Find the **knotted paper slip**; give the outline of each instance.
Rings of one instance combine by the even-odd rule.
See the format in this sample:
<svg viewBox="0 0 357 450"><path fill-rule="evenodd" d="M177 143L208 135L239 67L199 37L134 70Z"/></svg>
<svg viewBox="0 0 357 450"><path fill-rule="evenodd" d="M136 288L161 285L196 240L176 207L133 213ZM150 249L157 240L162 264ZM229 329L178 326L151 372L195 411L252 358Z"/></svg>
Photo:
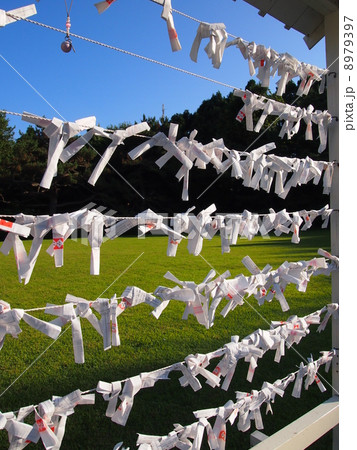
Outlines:
<svg viewBox="0 0 357 450"><path fill-rule="evenodd" d="M7 25L23 18L26 18L31 16L37 14L37 12L35 4L29 4L31 5L21 7L14 9L6 11L2 9L0 9L0 27L3 27Z"/></svg>
<svg viewBox="0 0 357 450"><path fill-rule="evenodd" d="M0 300L0 351L3 345L5 336L9 334L16 338L21 331L19 324L21 318L32 327L54 339L58 337L63 326L70 323L72 328L72 335L75 363L84 363L84 346L80 319L87 319L102 338L104 351L120 344L118 318L126 309L145 303L153 308L152 314L157 320L171 300L183 301L187 304L182 318L187 319L189 314L193 314L200 324L208 328L213 327L216 309L224 298L229 301L220 313L224 317L238 305L243 305L245 296L254 295L260 305L266 300L270 302L274 296L279 300L283 310L289 308L283 293L288 281L296 283L300 281L297 289L306 289L307 279L305 271L298 280L296 269L286 270L286 263L276 271L268 271L266 266L264 276L247 256L243 263L257 274L251 278L240 275L229 281L229 271L215 278L216 273L212 270L199 286L193 282L182 282L168 272L165 277L181 285L170 288L159 286L152 295L135 286L128 286L118 299L115 294L111 299L100 298L91 301L68 294L64 305L46 304L45 313L57 316L53 321L46 322L29 315L22 309L12 309L9 303ZM290 347L293 343L297 343L308 333L307 329L311 323L320 323L320 313L328 311L318 331L324 330L329 318L337 315L338 305L332 304L308 317L301 319L293 316L285 322L272 323L272 327L277 327L275 331L263 332L259 329L255 336L251 335L240 343L237 335L227 349L237 355L243 355L251 363L249 376L252 378L257 361L268 348L276 350L275 360L279 361L284 352L284 344ZM335 260L328 268L322 269L315 259L308 264L309 278L313 273L310 268L315 268L318 273L329 273L339 262ZM217 366L218 376L230 374L224 385L228 387L232 374L232 366L224 368ZM282 279L279 284L277 273L281 274ZM100 314L100 319L93 313L92 309ZM299 263L290 263L291 267ZM273 287L269 288L273 279Z"/></svg>
<svg viewBox="0 0 357 450"><path fill-rule="evenodd" d="M128 127L124 130L115 130L111 132L96 125L96 117L92 116L71 122L65 122L55 117L51 120L47 119L24 112L21 119L44 128L44 132L49 138L49 143L47 167L40 184L41 187L49 189L53 179L57 174L57 166L59 161L66 162L77 153L96 135L104 137L111 141L94 170L88 181L90 184L94 185L113 155L117 147L123 143L125 139L141 132L151 130L146 122L139 123ZM76 136L82 131L86 131L86 133L69 143L70 139Z"/></svg>
<svg viewBox="0 0 357 450"><path fill-rule="evenodd" d="M232 425L237 422L238 431L247 432L250 428L253 420L257 430L264 429L260 408L266 403L266 413L273 413L271 404L273 403L277 394L282 398L288 385L296 380L292 396L296 396L297 381L302 383L302 379L306 376L305 385L306 391L312 382L316 382L322 393L326 390L316 372L322 365L326 365L326 373L335 354L334 350L320 352L324 354L314 362L312 358L308 358L309 363L305 365L301 363L300 371L291 373L281 380L277 380L273 383L264 382L260 390L253 390L249 393L236 391L236 401L230 400L220 407L201 410L192 412L198 421L186 426L175 424L175 429L166 436L158 436L138 434L137 445L139 449L144 450L167 449L176 448L200 450L204 435L206 431L209 449L224 450L226 443L226 423L228 422ZM213 426L207 419L215 419Z"/></svg>
<svg viewBox="0 0 357 450"><path fill-rule="evenodd" d="M243 305L244 299L253 295L260 305L272 301L274 297L278 300L283 311L289 310L289 306L285 297L284 292L288 284L294 284L299 292L305 292L311 277L322 274L329 275L333 271L338 269L338 259L330 254L331 258L329 264L324 257L314 258L310 261L284 262L276 271L268 264L261 270L248 255L241 261L250 272L252 276L238 275L232 279L227 278L231 275L228 270L217 277L215 271L211 270L200 285L190 281L181 281L168 271L164 277L178 284L173 288L160 286L154 291L154 295L161 298L162 302L152 313L157 319L168 305L170 300L174 299L185 303L186 307L182 318L186 320L189 314L193 314L199 323L208 328L213 327L216 309L222 300L226 298L228 302L221 311L221 315L224 317L239 305ZM318 253L326 256L326 251L319 249Z"/></svg>
<svg viewBox="0 0 357 450"><path fill-rule="evenodd" d="M279 53L272 49L256 43L244 41L242 38L238 37L226 43L226 47L236 46L241 51L242 55L248 62L250 76L256 75L263 87L269 87L270 79L276 75L280 76L277 87L276 95L280 96L285 93L287 82L298 76L301 80L296 94L300 96L308 94L313 83L317 81L321 82L319 89L320 94L324 93L326 75L329 69L321 69L316 66L299 61L288 53Z"/></svg>
<svg viewBox="0 0 357 450"><path fill-rule="evenodd" d="M318 153L322 153L326 149L327 143L327 134L328 128L332 120L331 114L327 111L314 110L314 106L310 105L306 108L302 108L276 101L256 94L246 90L235 89L233 95L241 98L244 104L236 116L236 120L240 122L246 119L246 130L251 131L260 132L268 115L278 116L278 119L284 122L278 137L282 138L286 135L288 141L299 131L301 120L306 123L305 140L313 140L312 127L312 123L317 123L320 143L318 149ZM256 125L253 124L253 113L259 110L263 111Z"/></svg>
<svg viewBox="0 0 357 450"><path fill-rule="evenodd" d="M172 229L164 223L164 216L159 215L149 209L140 213L133 217L122 219L103 214L95 209L90 210L84 209L69 213L39 216L25 215L21 213L14 216L15 222L0 219L0 229L8 232L0 251L6 256L13 248L20 282L24 279L25 285L29 282L44 239L48 233L52 232L52 243L47 250L48 254L53 257L56 267L62 267L64 263L64 251L65 241L73 235L79 229L88 233L88 239L91 249L91 255L90 274L99 276L100 270L100 250L104 237L112 239L119 237L124 233L134 227L138 226L138 237L142 237L150 231L160 230L168 236L167 256L175 256L180 243L184 237L187 241L187 248L190 254L199 255L202 249L204 239L212 239L216 233L220 231L222 253L229 253L231 245L236 245L239 236L251 240L259 233L266 237L273 229L276 236L292 233L292 242L296 244L300 242L300 226L302 231L309 229L316 218L321 217L323 221L322 228L326 228L332 211L327 205L319 210L305 210L289 213L284 210L276 213L272 208L267 215L260 215L252 213L246 210L240 214L233 214L212 216L217 207L213 204L196 215L189 214L195 207L190 208L184 213L175 215L171 222ZM33 241L28 255L20 237L28 237L31 233ZM187 237L181 233L187 233Z"/></svg>
<svg viewBox="0 0 357 450"><path fill-rule="evenodd" d="M269 143L250 152L240 152L228 149L224 144L223 139L214 139L209 143L204 145L195 140L198 130L193 130L188 137L183 137L177 141L178 125L171 123L168 136L160 132L129 152L131 158L136 159L155 146L162 147L167 153L155 162L161 169L174 156L182 165L176 175L179 181L183 179L182 199L186 202L189 198L189 172L193 166L203 170L210 162L220 175L232 167L231 176L237 179L242 178L244 186L256 189L263 189L269 192L275 175L275 193L284 199L291 188L313 180L314 184L318 184L323 172L325 172L323 179L324 193L329 194L331 186L334 162L314 161L310 159L287 158L264 154L276 148L274 143ZM106 138L111 141L95 168L88 182L94 186L116 149L127 138L150 129L146 121L121 130L115 130L111 132L95 125L95 117L90 117L71 122L64 122L56 118L49 120L27 113L23 113L23 119L44 128L44 132L50 139L47 166L40 185L45 188L49 188L56 173L59 160L65 163L85 146L93 136L98 135ZM302 119L307 123L306 139L312 139L312 122L318 125L320 140L319 153L327 147L327 128L332 118L327 111L311 111L312 105L305 110L265 99L247 91L234 90L234 94L242 97L245 103L237 117L240 122L246 117L247 129L253 130L252 113L257 109L264 109L263 114L255 129L260 129L267 115L275 112L285 120L280 136L287 134L289 138L298 131ZM68 143L70 138L85 130L88 132Z"/></svg>
<svg viewBox="0 0 357 450"><path fill-rule="evenodd" d="M128 155L133 159L140 157L153 147L163 147L167 153L155 162L161 168L173 155L182 165L176 176L179 180L183 179L182 200L187 201L189 197L188 192L188 183L189 171L195 166L200 169L205 169L209 162L213 165L219 175L231 168L231 177L243 180L243 185L257 190L262 189L269 193L275 176L275 194L285 199L291 188L307 183L312 180L314 184L318 184L323 174L323 193L329 194L332 181L334 162L314 161L308 157L303 159L283 157L266 154L277 147L272 142L249 152L240 152L228 149L224 144L223 139L214 140L208 144L204 145L195 140L197 130L192 131L189 137L183 137L177 141L178 125L171 123L168 136L160 132L147 141L130 151ZM255 93L251 95L241 111L241 120L245 117L253 130L252 114L257 106ZM326 144L326 136L325 129L327 114L321 113L321 144ZM320 112L318 110L314 116L316 121L319 116ZM264 108L262 100L259 105Z"/></svg>
<svg viewBox="0 0 357 450"><path fill-rule="evenodd" d="M32 405L20 408L17 412L0 413L0 429L7 429L11 448L23 448L30 442L36 443L41 439L45 448L59 449L64 435L67 417L73 413L76 405L94 404L95 399L94 394L87 394L96 390L108 403L106 414L115 423L125 426L134 403L134 397L141 389L153 387L158 380L167 380L171 371L179 371L183 373L179 381L182 386L190 385L196 391L202 387L197 377L202 376L211 387L219 386L221 377L226 369L230 370L222 387L227 390L227 378L232 379L232 371L238 360L244 358L249 362L249 355L263 354L270 349L275 349L274 345L269 346L271 340L276 340L279 335L287 347L298 341L308 333L310 324L319 324L322 313L327 312L321 325L325 326L329 317L336 314L339 305L332 304L320 310L300 318L292 316L285 322L272 322L272 328L267 331L257 330L242 340L236 352L233 346L239 342L238 336L233 336L230 343L219 349L206 354L188 355L184 361L152 372L146 372L130 378L110 383L99 380L96 388L85 392L78 390L62 397L53 396L52 400L48 400L37 405ZM272 384L264 382L261 390L248 393L237 392L237 402L229 401L222 407L198 411L194 413L199 422L188 427L176 426L179 440L174 432L166 437L139 435L139 440L147 445L156 441L163 442L170 448L169 444L190 443L189 437L193 438L197 445L201 442L205 427L209 431L211 443L219 441L224 445L225 439L225 423L229 420L232 425L238 416L238 428L242 431L249 429L251 420L255 420L256 427L260 430L263 426L259 409L263 403L267 403L267 411L272 412L271 407L276 394L282 396L288 384L296 379L292 396L300 397L303 380L306 376L305 390L315 381L323 393L325 389L316 373L318 369L324 363L329 368L334 352L322 352L322 357L315 361L310 357L307 365L301 364L299 370ZM211 359L223 357L212 373L206 369ZM300 329L295 325L302 325L304 332L297 337L292 330ZM34 414L35 424L24 423L25 417L29 423L29 414ZM208 421L210 417L217 417L213 428ZM250 374L250 365L247 378L251 381Z"/></svg>

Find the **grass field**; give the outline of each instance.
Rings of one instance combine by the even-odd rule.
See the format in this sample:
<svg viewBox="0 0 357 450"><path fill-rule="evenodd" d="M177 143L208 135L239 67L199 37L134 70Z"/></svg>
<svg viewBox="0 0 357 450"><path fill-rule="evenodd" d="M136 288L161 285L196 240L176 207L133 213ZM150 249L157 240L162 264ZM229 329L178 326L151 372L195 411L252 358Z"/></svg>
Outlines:
<svg viewBox="0 0 357 450"><path fill-rule="evenodd" d="M306 293L301 293L291 286L287 287L286 296L291 309L283 314L277 300L259 307L253 296L247 300L259 310L260 316L246 303L223 318L217 311L215 325L207 331L192 315L185 321L181 319L184 303L172 301L157 321L150 313L152 308L144 304L125 311L117 320L122 345L104 352L102 339L86 320L81 319L86 362L82 365L74 364L71 331L65 332L0 398L0 411L5 412L49 399L54 395L62 396L77 389L86 390L95 388L99 380L110 382L133 376L181 361L189 354L210 352L229 342L232 335L238 335L242 338L258 328L268 329L266 321L283 320L294 314L302 316L319 309L331 300L331 282L329 276L313 276ZM295 261L309 259L317 255L317 248L329 249L329 232L312 230L302 234L300 245L294 245L285 237L267 239L239 240L229 254L221 254L219 236L204 242L202 257L189 255L184 242L180 244L176 258L166 258L167 237L148 237L144 239L125 237L103 243L101 250L101 276L89 276L90 247L71 240L65 243L65 267L55 269L53 261L45 251L51 241L45 241L31 279L28 285L21 285L18 281L13 253L6 257L0 253L0 298L10 303L12 307L26 309L45 306L47 302L63 305L67 293L93 300L99 296L110 298L115 292L119 297L127 286L134 285L152 293L158 285L174 287L173 283L163 278L167 270L182 280L202 281L212 267L219 273L230 270L232 277L241 273L249 275L240 260L248 254L262 269L269 262L275 269L285 261ZM295 370L301 359L291 348L279 364L274 363L274 352L269 352L260 360L252 384L245 381L249 363L240 360L229 391L210 388L202 381L203 388L195 393L190 387L181 388L177 371L172 373L169 381L158 381L154 388L141 390L137 395L126 427L119 426L104 416L107 404L97 393L95 406L77 406L74 414L68 418L62 449L112 449L119 440L131 448L136 448L137 433L165 435L172 431L176 422L186 426L196 420L192 412L199 409L222 406L230 399L235 400L235 391L247 391L260 388L263 381L273 382ZM17 340L8 335L0 354L0 394L54 341L32 329L22 320L20 324L23 331ZM271 434L331 396L330 388L322 395L315 384L298 399L291 397L292 384L283 398L278 397L273 405L274 415L265 415L265 408L261 408L266 434ZM306 357L312 355L317 359L320 350L331 350L331 327L330 323L323 334L316 333L317 326L311 326L311 333L295 348ZM227 449L249 449L249 434L255 430L254 426L246 433L239 432L235 426L227 425ZM0 430L0 449L8 448L7 433ZM325 437L314 448L329 448L329 438ZM40 312L30 313L48 321L55 317ZM330 381L330 374L323 373L324 378ZM40 443L27 448L42 448Z"/></svg>

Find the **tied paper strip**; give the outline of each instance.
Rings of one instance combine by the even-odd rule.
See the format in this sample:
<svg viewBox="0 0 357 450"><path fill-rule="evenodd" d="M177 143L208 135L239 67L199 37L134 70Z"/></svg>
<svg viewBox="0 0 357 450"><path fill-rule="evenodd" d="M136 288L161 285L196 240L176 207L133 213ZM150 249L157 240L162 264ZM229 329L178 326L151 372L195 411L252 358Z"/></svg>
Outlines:
<svg viewBox="0 0 357 450"><path fill-rule="evenodd" d="M44 237L52 229L67 222L69 218L68 214L56 214L52 216L36 216L21 217L22 215L17 216L16 221L24 219L30 227L33 239L28 256L22 242L17 235L8 234L1 248L1 252L7 255L13 247L18 273L20 283L24 280L25 285L29 282L41 248Z"/></svg>
<svg viewBox="0 0 357 450"><path fill-rule="evenodd" d="M305 386L306 390L313 381L319 382L316 376L317 370L321 365L326 364L326 372L330 365L334 352L321 352L322 356L316 361L310 358L309 363L305 368L302 364L298 371L281 380L277 380L274 384L264 382L261 391L252 391L251 395L244 393L237 392L237 403L229 401L222 407L198 411L196 417L200 418L201 429L195 426L183 427L177 425L175 429L181 442L191 436L198 445L202 442L203 428L208 429L210 443L216 442L215 439L225 441L225 427L224 422L228 419L232 425L239 414L239 420L238 427L245 432L249 427L249 422L253 417L258 428L263 428L259 407L266 401L267 411L271 411L270 402L273 402L276 394L281 395L289 383L294 380L297 373L300 381L307 375ZM0 428L4 428L8 431L10 443L20 444L19 439L25 439L36 443L41 438L46 448L59 448L63 437L66 421L66 417L74 412L74 407L78 404L94 404L94 395L84 395L78 390L63 397L52 397L52 401L41 402L36 408L32 405L20 409L17 418L13 412L0 414ZM182 385L190 384L195 391L201 387L196 375L203 375L209 385L219 385L219 377L205 369L211 359L219 357L223 355L227 356L228 343L225 347L205 355L199 354L188 356L183 363L179 363L148 373L144 373L126 380L109 383L99 381L95 390L104 396L104 400L109 401L106 413L114 422L125 425L132 407L135 394L142 388L153 387L156 381L167 378L172 369L182 371L184 379L180 380ZM319 323L321 314L328 308L326 307L298 320L311 324ZM21 422L35 410L36 422L33 427ZM252 339L253 335L263 337L265 332L258 330L243 340ZM217 420L212 428L206 419L215 416ZM267 345L269 341L265 335L262 346ZM232 342L238 342L238 337L232 337ZM122 402L117 409L118 396ZM7 305L3 305L3 309L8 309ZM122 391L122 382L126 383ZM293 395L297 393L295 387Z"/></svg>
<svg viewBox="0 0 357 450"><path fill-rule="evenodd" d="M94 5L97 9L98 13L100 14L107 10L111 4L115 2L117 0L105 0L95 3Z"/></svg>
<svg viewBox="0 0 357 450"><path fill-rule="evenodd" d="M5 232L13 233L19 236L24 237L28 237L30 233L31 229L27 226L21 225L15 222L7 221L3 219L0 219L0 230L7 231Z"/></svg>
<svg viewBox="0 0 357 450"><path fill-rule="evenodd" d="M196 140L197 130L192 131L189 138L184 137L176 141L179 125L171 123L168 138L161 132L129 152L131 158L136 159L155 146L162 146L168 152L155 162L161 168L174 155L183 165L176 175L177 180L183 179L182 200L187 201L189 197L188 192L188 184L189 172L193 166L204 170L209 162L215 167L217 173L222 174L230 168L232 177L243 180L243 185L257 190L262 189L269 193L275 176L275 193L282 198L286 198L291 188L306 184L313 179L314 185L318 184L323 175L323 194L329 194L331 187L334 166L335 162L315 161L308 157L304 159L282 157L265 154L275 148L274 142L267 144L248 153L229 149L224 144L223 139L214 140L208 144L204 145ZM236 118L241 121L246 117L248 129L253 130L253 112L257 109L264 109L265 113L274 112L273 104L277 107L277 115L284 114L285 125L284 130L289 138L298 131L298 126L305 113L304 110L294 110L289 105L285 105L278 102L270 103L272 109L265 110L264 99L248 91L235 90L235 94L243 97L245 104ZM326 132L324 126L329 122L327 114L321 116L320 125L320 133Z"/></svg>
<svg viewBox="0 0 357 450"><path fill-rule="evenodd" d="M91 302L82 298L67 294L65 301L77 305L73 315L72 309L69 313L59 309L57 313L56 308L48 307L46 313L59 315L63 325L72 319L73 342L75 357L75 362L80 363L84 362L83 342L82 337L79 319L86 318L91 324L103 339L103 347L105 351L110 349L111 347L120 345L120 339L117 319L127 308L136 306L143 303L146 303L154 308L158 306L158 302L156 298L137 287L129 286L124 290L119 302L115 294L111 299L105 299L101 298ZM93 312L92 308L101 315L100 321ZM73 328L73 320L75 323L75 331Z"/></svg>
<svg viewBox="0 0 357 450"><path fill-rule="evenodd" d="M162 6L163 6L161 17L163 19L166 21L169 38L170 40L171 48L173 52L181 50L181 45L175 28L173 19L172 10L171 0L150 0Z"/></svg>
<svg viewBox="0 0 357 450"><path fill-rule="evenodd" d="M6 11L2 9L0 9L0 27L3 27L11 23L15 22L21 18L26 18L31 16L37 14L37 11L34 3L30 5ZM16 16L16 18L12 17L10 16Z"/></svg>
<svg viewBox="0 0 357 450"><path fill-rule="evenodd" d="M181 169L177 172L176 177L180 180L184 177L184 181L182 197L183 200L188 200L188 174L193 165L193 163L181 148L179 148L176 142L175 143L178 129L178 124L170 124L169 133L168 138L164 133L160 132L155 135L150 139L132 150L128 154L133 160L141 156L152 147L159 146L163 147L167 153L156 161L156 163L160 169L168 162L170 158L174 156L182 165Z"/></svg>
<svg viewBox="0 0 357 450"><path fill-rule="evenodd" d="M153 387L157 380L167 380L170 372L170 369L149 373L141 373L140 375L130 378L126 381L121 394L119 396L121 403L115 411L111 416L111 420L116 423L120 425L125 426L134 403L134 397L141 389L145 388L149 388Z"/></svg>
<svg viewBox="0 0 357 450"><path fill-rule="evenodd" d="M168 271L164 277L180 285L173 288L161 286L153 293L163 300L154 310L153 314L157 319L173 298L186 303L183 319L187 319L189 314L193 314L199 323L208 328L213 326L216 309L223 298L229 301L221 311L223 318L238 305L243 305L245 296L247 298L253 295L261 306L266 301L271 302L274 297L278 300L283 311L289 310L289 306L285 297L284 292L288 284L294 284L299 292L305 292L309 281L313 275L330 275L331 271L338 269L338 259L330 254L332 259L329 264L325 258L314 258L308 261L290 262L285 261L276 271L270 265L266 265L261 271L248 255L242 261L246 268L252 273L247 277L241 274L232 279L227 278L231 275L228 271L214 279L216 272L211 270L201 284L197 284L191 281L181 281ZM320 249L319 253L326 252Z"/></svg>
<svg viewBox="0 0 357 450"><path fill-rule="evenodd" d="M181 234L184 232L187 232L190 222L189 213L195 209L195 207L191 207L184 213L175 215L175 217L171 219L170 225L175 231ZM176 239L175 238L173 233L169 232L168 235L168 239L167 256L175 257L177 252L178 246L182 240L182 238Z"/></svg>
<svg viewBox="0 0 357 450"><path fill-rule="evenodd" d="M65 163L66 162L80 151L89 141L95 135L101 136L110 140L111 141L92 173L88 181L88 183L94 186L106 166L109 162L115 151L118 146L124 143L125 139L142 132L151 130L146 121L141 123L130 126L123 130L115 130L111 133L100 127L96 126L87 132L87 133L75 140L64 149L60 157L60 160Z"/></svg>
<svg viewBox="0 0 357 450"><path fill-rule="evenodd" d="M209 38L209 42L204 49L208 56L212 61L213 67L218 69L220 67L222 60L226 42L228 37L224 23L200 23L190 52L190 57L192 61L197 62L198 51L201 43L202 39Z"/></svg>
<svg viewBox="0 0 357 450"><path fill-rule="evenodd" d="M48 323L32 317L22 310L12 310L8 303L0 301L0 348L2 347L6 333L16 336L21 332L18 323L21 318L34 328L55 339L59 335L62 326L71 321L75 362L84 363L84 354L80 318L86 318L103 338L104 350L120 345L117 317L126 309L144 303L154 308L152 313L157 320L172 299L187 303L182 319L187 319L189 314L194 314L199 323L208 328L213 326L216 308L224 298L229 301L220 313L224 317L238 305L243 305L245 296L254 295L260 305L267 301L271 301L275 296L280 303L283 311L289 308L283 293L289 283L295 284L298 290L304 292L312 275L329 274L338 268L338 258L319 248L319 253L333 260L329 265L324 258L315 258L309 261L300 261L296 263L284 263L275 271L271 271L271 266L267 265L262 271L248 256L243 259L244 264L252 274L251 278L241 275L229 280L229 271L217 277L214 271L210 271L201 284L180 281L169 272L164 276L183 287L170 288L159 286L152 295L134 286L127 287L118 301L115 294L111 299L98 299L92 302L68 294L65 301L75 305L76 309L71 305L47 305L45 313L57 315L58 319ZM284 343L289 347L295 343L299 343L302 337L306 336L310 324L319 322L320 313L328 311L318 331L323 331L330 316L336 317L338 305L332 304L314 316L301 319L293 316L283 323L279 322L273 326L281 326L272 333L259 331L253 340L253 335L241 343L236 340L226 348L234 354L243 355L250 364L248 379L252 379L258 358L262 357L262 350L272 349L276 350L275 360L279 362L284 353ZM231 362L225 373L221 366L217 366L218 374L227 375L224 386L229 386L233 367ZM93 313L91 307L101 315L100 321Z"/></svg>
<svg viewBox="0 0 357 450"><path fill-rule="evenodd" d="M317 123L320 142L318 153L322 153L326 149L327 143L327 134L328 128L332 120L331 114L327 111L314 110L314 106L310 105L306 108L302 108L282 103L253 93L248 90L235 89L233 95L241 98L244 104L235 119L241 123L246 118L246 129L249 131L261 132L260 131L268 115L276 116L284 122L278 137L282 138L286 135L288 140L292 138L299 131L301 120L306 123L305 140L313 140L312 127L312 123ZM258 110L263 110L260 118L254 127L252 113Z"/></svg>
<svg viewBox="0 0 357 450"><path fill-rule="evenodd" d="M263 87L269 87L270 82L270 78L274 77L276 73L280 76L277 86L277 90L276 94L280 96L285 93L287 82L298 76L301 80L296 95L308 95L313 82L320 81L319 93L323 93L325 88L325 79L328 69L321 69L316 66L299 61L295 58L287 53L280 54L273 49L267 48L263 45L252 42L248 42L239 37L226 43L226 47L236 46L241 51L242 55L248 62L250 76L256 75Z"/></svg>
<svg viewBox="0 0 357 450"><path fill-rule="evenodd" d="M161 448L173 448L192 449L199 450L202 446L204 434L206 431L209 448L221 450L225 449L227 435L226 424L228 422L232 425L237 421L237 426L240 431L245 432L249 430L251 426L251 422L254 421L256 429L260 430L264 429L262 417L260 409L266 403L266 413L272 413L271 403L274 403L276 395L283 397L286 389L295 379L297 372L288 374L283 380L276 380L274 383L264 382L260 390L252 390L250 393L246 392L236 392L236 401L228 400L224 406L195 411L193 413L198 421L186 426L175 424L175 428L166 436L157 436L138 434L137 444L141 450L151 450ZM334 351L322 352L323 356L313 363L316 368L326 364L327 369L334 355ZM215 418L213 427L208 419ZM305 384L308 387L310 379L307 377ZM307 369L314 374L314 370ZM305 367L302 362L302 367Z"/></svg>
<svg viewBox="0 0 357 450"><path fill-rule="evenodd" d="M139 233L139 237L143 237L147 232L156 230L160 230L174 239L180 240L184 238L184 236L164 224L164 216L159 215L152 211L153 210L148 209L140 213L134 217L122 220L106 229L106 236L111 239L113 239L120 236L132 228L137 225Z"/></svg>
<svg viewBox="0 0 357 450"><path fill-rule="evenodd" d="M123 143L125 139L139 133L150 130L150 128L146 122L143 122L129 127L124 130L115 130L111 135L107 134L106 136L112 141L105 151L100 160L97 164L90 177L88 183L94 186L102 173L104 169L109 162L115 151L117 147Z"/></svg>
<svg viewBox="0 0 357 450"><path fill-rule="evenodd" d="M93 136L98 135L109 139L111 142L101 157L88 181L90 184L95 185L99 177L115 152L116 148L123 143L125 139L141 132L150 130L148 124L144 122L130 126L123 130L115 130L111 133L104 129L96 125L96 118L92 116L71 122L64 122L57 118L51 120L42 118L26 112L24 112L21 119L44 128L44 132L49 138L48 161L46 170L39 186L49 189L51 185L53 178L57 173L57 166L59 161L65 163L85 146ZM76 139L67 146L69 139L77 135L81 132L87 130L85 134Z"/></svg>
<svg viewBox="0 0 357 450"><path fill-rule="evenodd" d="M29 282L41 248L43 240L50 231L52 231L53 240L46 252L54 258L55 266L60 268L64 263L64 252L65 242L76 230L81 229L88 233L88 239L91 249L91 257L90 274L99 276L100 268L100 248L104 238L104 232L108 238L113 239L120 236L131 228L138 225L139 237L144 236L148 231L160 230L169 236L167 256L175 256L179 244L185 237L182 233L187 232L187 248L190 254L197 256L201 252L204 239L211 239L216 233L220 231L222 253L229 253L231 245L236 245L239 236L252 240L259 232L263 237L273 230L276 235L292 233L292 243L298 243L300 227L304 219L303 231L309 229L316 218L321 217L323 221L322 228L326 228L332 211L327 205L319 210L301 211L289 213L284 210L276 213L272 208L268 214L259 216L246 210L240 214L233 214L212 216L217 207L213 204L196 215L189 214L195 207L188 209L185 213L176 215L171 221L172 228L168 227L164 222L165 217L157 214L149 209L138 214L134 217L121 220L111 216L102 214L101 211L84 209L70 213L58 214L51 216L33 216L21 214L15 215L15 222L1 220L0 224L8 233L0 250L4 255L8 255L13 248L19 277L19 281L25 280L25 285ZM27 236L30 234L34 237L29 254L28 255L19 236ZM253 169L264 154L261 148L258 153L251 154L251 161ZM310 170L314 176L317 169L310 160L309 166L304 168L306 177ZM244 178L249 185L255 182L251 172L245 174Z"/></svg>
<svg viewBox="0 0 357 450"><path fill-rule="evenodd" d="M175 28L174 23L172 12L171 0L163 0L163 10L161 16L166 22L170 42L172 51L175 52L181 50L181 45Z"/></svg>
<svg viewBox="0 0 357 450"><path fill-rule="evenodd" d="M9 334L16 338L22 330L19 326L19 323L22 318L29 326L45 334L53 339L57 339L61 331L61 327L36 318L28 314L22 309L11 309L10 304L0 299L0 351L3 346L5 335Z"/></svg>
<svg viewBox="0 0 357 450"><path fill-rule="evenodd" d="M55 117L51 120L39 117L38 118L31 114L24 112L21 119L44 128L44 132L49 138L49 143L47 167L40 184L41 187L48 189L50 188L53 178L57 175L57 166L61 155L70 138L74 137L76 135L81 131L95 127L96 118L93 116L77 120L74 122L65 122Z"/></svg>
<svg viewBox="0 0 357 450"><path fill-rule="evenodd" d="M80 319L74 309L73 304L69 304L61 306L51 304L47 304L46 308L45 313L59 316L58 318L51 321L50 323L61 327L70 322L72 330L72 338L75 362L82 365L85 361L84 356L84 349L82 332L81 328Z"/></svg>
<svg viewBox="0 0 357 450"><path fill-rule="evenodd" d="M76 405L92 405L95 401L94 394L84 395L78 390L73 392L62 397L54 396L49 400L42 402L36 406L32 405L22 408L17 412L17 416L13 413L7 413L4 428L8 431L10 446L9 448L18 449L22 449L32 442L37 443L41 440L44 447L49 450L59 450L64 436L67 417L75 412L74 409ZM24 422L24 419L31 420L27 417L34 412L35 424L32 426Z"/></svg>

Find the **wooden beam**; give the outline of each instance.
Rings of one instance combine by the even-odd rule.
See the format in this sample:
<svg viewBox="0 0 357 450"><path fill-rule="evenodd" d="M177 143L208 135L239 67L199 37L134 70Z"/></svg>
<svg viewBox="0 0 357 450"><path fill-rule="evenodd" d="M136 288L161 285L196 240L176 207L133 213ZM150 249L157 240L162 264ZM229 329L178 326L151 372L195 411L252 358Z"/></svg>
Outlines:
<svg viewBox="0 0 357 450"><path fill-rule="evenodd" d="M254 450L297 450L305 448L309 446L327 432L338 424L339 420L339 406L338 397L334 396L325 402L310 411L273 435L254 446Z"/></svg>

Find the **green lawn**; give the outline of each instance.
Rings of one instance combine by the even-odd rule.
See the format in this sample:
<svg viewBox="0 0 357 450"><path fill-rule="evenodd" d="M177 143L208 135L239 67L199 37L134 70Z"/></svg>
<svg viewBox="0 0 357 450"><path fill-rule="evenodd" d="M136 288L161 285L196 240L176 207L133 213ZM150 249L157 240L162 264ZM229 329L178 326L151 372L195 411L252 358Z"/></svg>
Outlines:
<svg viewBox="0 0 357 450"><path fill-rule="evenodd" d="M258 328L268 329L266 321L283 320L294 314L301 316L317 310L331 301L331 282L329 276L312 277L306 293L300 293L292 286L287 287L286 296L291 309L283 314L277 300L259 307L259 315L247 304L237 308L224 319L217 311L215 325L207 331L192 315L187 321L180 320L184 309L183 303L172 301L157 321L150 313L152 309L147 305L140 305L124 312L118 319L121 346L104 352L102 339L85 319L81 321L84 341L86 363L82 365L74 364L71 333L69 329L0 399L0 411L5 412L49 399L54 395L62 396L77 389L86 390L95 388L99 380L111 382L163 367L182 360L191 353L208 353L229 342L232 335L238 335L242 338ZM240 260L248 254L262 269L269 262L275 269L286 260L293 261L309 259L317 255L317 248L329 249L329 232L325 231L305 231L298 246L290 243L290 238L283 237L267 239L239 240L229 254L221 254L219 236L204 242L202 257L188 254L185 242L180 243L176 258L166 258L167 237L149 237L142 239L127 237L105 242L101 248L101 276L89 276L90 247L71 240L65 243L65 267L55 269L53 261L45 251L51 241L45 241L31 279L28 285L21 285L18 281L13 253L6 257L0 253L0 298L10 303L13 308L32 308L45 306L47 302L63 304L67 293L93 300L100 296L110 298L115 292L119 297L127 286L134 285L152 293L158 285L174 287L173 283L163 278L167 270L182 280L202 281L212 267L219 273L230 270L232 277L241 273L249 275ZM229 391L209 388L202 380L203 389L195 393L190 387L182 388L178 380L180 375L175 372L170 375L170 381L160 381L151 389L145 389L138 393L126 427L119 426L105 416L106 404L97 393L95 406L78 406L74 414L68 418L62 449L112 449L119 440L134 450L137 433L163 435L172 431L174 422L187 425L195 421L192 411L224 405L229 399L235 400L235 390L246 391L260 388L263 381L273 382L295 370L301 359L291 348L279 364L274 363L274 352L269 352L260 360L252 384L245 380L249 364L240 360ZM0 357L0 395L53 340L30 328L22 321L20 325L23 331L17 340L7 335ZM292 384L283 398L277 398L273 407L274 415L265 416L265 408L261 408L266 434L271 434L331 396L331 389L322 395L316 385L303 392L301 399L291 398ZM303 355L318 357L319 351L331 349L330 323L323 334L316 334L317 326L311 326L311 332L296 349ZM227 424L227 449L249 449L249 433L243 433ZM7 448L7 433L0 430L0 449ZM39 312L31 314L48 321L55 317ZM329 439L325 439L314 448L329 448ZM28 448L41 448L42 444L30 444ZM252 296L248 301L258 308L257 303ZM127 267L136 259L135 263L126 271ZM322 373L329 380L331 375Z"/></svg>

